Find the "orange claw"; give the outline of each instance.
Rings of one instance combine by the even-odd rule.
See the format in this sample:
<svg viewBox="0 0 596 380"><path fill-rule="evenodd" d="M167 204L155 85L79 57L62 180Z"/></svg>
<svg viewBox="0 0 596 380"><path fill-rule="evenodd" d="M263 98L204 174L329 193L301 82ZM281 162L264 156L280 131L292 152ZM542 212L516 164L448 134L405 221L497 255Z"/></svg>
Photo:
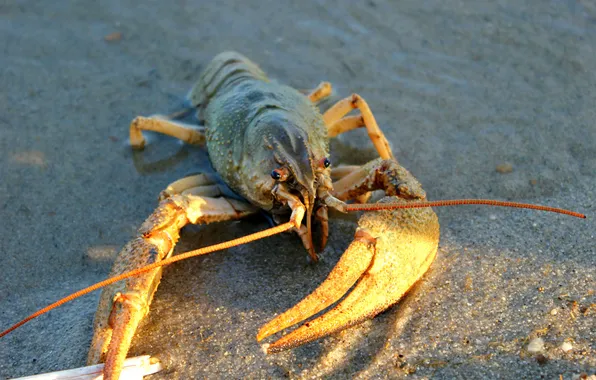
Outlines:
<svg viewBox="0 0 596 380"><path fill-rule="evenodd" d="M262 346L267 353L274 353L293 348L347 328L375 316L397 302L426 272L436 255L439 239L439 225L437 217L431 208L420 208L371 212L362 216L354 240L326 280L312 293L292 308L277 317L262 327L257 336L258 341L306 319L326 308L339 299L358 281L353 290L333 309L284 336L275 342ZM396 197L386 197L379 202L408 202Z"/></svg>
<svg viewBox="0 0 596 380"><path fill-rule="evenodd" d="M152 296L161 276L162 268L156 268L142 275L129 278L122 282L110 285L103 290L94 322L94 334L88 357L88 365L96 364L105 361L104 374L104 379L118 379L134 334L141 320L147 313ZM153 238L150 242L141 237L137 237L124 246L115 263L112 274L119 274L129 269L134 269L133 264L140 266L151 262L155 259L166 258L171 251L171 242L165 239Z"/></svg>

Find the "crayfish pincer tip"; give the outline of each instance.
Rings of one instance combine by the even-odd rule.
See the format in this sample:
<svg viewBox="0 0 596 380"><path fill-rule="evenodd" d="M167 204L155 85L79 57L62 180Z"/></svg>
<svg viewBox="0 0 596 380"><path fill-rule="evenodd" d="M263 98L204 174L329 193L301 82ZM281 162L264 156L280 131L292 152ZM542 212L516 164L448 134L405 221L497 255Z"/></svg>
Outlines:
<svg viewBox="0 0 596 380"><path fill-rule="evenodd" d="M259 342L261 341L268 336L272 334L268 334L261 329L257 334L256 337L257 342Z"/></svg>

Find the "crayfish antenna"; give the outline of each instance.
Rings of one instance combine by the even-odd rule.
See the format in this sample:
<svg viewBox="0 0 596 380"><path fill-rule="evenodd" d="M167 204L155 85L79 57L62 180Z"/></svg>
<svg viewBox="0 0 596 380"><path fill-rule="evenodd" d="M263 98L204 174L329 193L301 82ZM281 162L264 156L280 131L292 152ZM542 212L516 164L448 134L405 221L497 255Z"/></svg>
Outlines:
<svg viewBox="0 0 596 380"><path fill-rule="evenodd" d="M344 208L346 212L355 211L372 211L415 208L436 207L467 205L483 205L504 207L530 209L535 210L557 213L584 219L587 217L584 214L564 209L555 207L515 202L486 199L456 199L452 200L422 201L413 201L406 203L386 203L364 204L349 204Z"/></svg>
<svg viewBox="0 0 596 380"><path fill-rule="evenodd" d="M193 257L206 254L244 244L264 238L269 237L294 228L294 222L288 222L265 230L236 239L180 254L125 273L107 279L80 290L69 295L37 311L0 333L1 338L28 322L68 302L106 286L130 277L136 276L162 266L168 265L178 261L184 260Z"/></svg>

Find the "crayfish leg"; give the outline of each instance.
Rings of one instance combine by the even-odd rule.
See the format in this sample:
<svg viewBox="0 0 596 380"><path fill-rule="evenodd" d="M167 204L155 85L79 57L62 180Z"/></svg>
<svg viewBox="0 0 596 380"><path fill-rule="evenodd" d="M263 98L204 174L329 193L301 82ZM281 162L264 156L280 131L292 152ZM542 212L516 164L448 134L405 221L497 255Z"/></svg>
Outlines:
<svg viewBox="0 0 596 380"><path fill-rule="evenodd" d="M204 128L178 121L170 120L165 116L158 115L154 115L150 117L137 116L130 124L129 132L130 144L135 149L142 150L145 145L145 139L141 131L153 131L175 137L189 144L204 144L206 140Z"/></svg>
<svg viewBox="0 0 596 380"><path fill-rule="evenodd" d="M366 127L368 135L380 156L384 159L395 159L388 141L377 123L375 118L366 101L359 94L352 94L352 95L338 102L326 111L323 115L324 122L328 129L328 137L334 137L337 135L359 127ZM355 109L360 110L360 115L343 117Z"/></svg>
<svg viewBox="0 0 596 380"><path fill-rule="evenodd" d="M307 96L311 102L316 103L328 97L332 94L332 87L331 83L323 81L315 89L311 90L309 94Z"/></svg>
<svg viewBox="0 0 596 380"><path fill-rule="evenodd" d="M397 196L404 199L421 200L426 200L426 194L418 180L406 169L393 159L384 159L378 158L358 167L349 167L349 170L342 170L343 177L333 183L333 195L338 199L343 201L351 199L356 199L375 190L383 190L387 196Z"/></svg>

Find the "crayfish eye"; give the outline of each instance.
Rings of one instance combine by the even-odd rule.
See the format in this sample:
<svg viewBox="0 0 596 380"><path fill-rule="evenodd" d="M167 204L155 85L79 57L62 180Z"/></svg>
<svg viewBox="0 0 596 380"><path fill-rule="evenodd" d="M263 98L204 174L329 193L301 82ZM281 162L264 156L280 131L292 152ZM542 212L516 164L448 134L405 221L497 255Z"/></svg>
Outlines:
<svg viewBox="0 0 596 380"><path fill-rule="evenodd" d="M271 176L274 180L281 181L286 181L288 178L290 173L289 172L287 168L283 167L275 169L271 172Z"/></svg>
<svg viewBox="0 0 596 380"><path fill-rule="evenodd" d="M330 160L326 157L319 159L317 164L319 169L326 168L328 168L331 164Z"/></svg>

